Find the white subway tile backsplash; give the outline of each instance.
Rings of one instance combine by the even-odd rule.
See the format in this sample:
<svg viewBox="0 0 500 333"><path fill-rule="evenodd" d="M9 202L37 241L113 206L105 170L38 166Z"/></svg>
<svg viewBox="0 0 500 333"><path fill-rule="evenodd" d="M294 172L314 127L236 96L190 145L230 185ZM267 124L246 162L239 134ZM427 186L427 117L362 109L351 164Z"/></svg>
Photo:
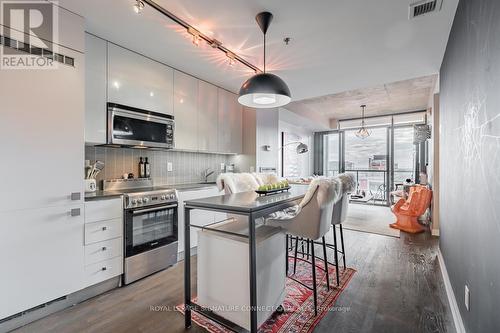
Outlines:
<svg viewBox="0 0 500 333"><path fill-rule="evenodd" d="M133 173L135 177L138 177L138 165L140 157L148 157L148 160L151 165L151 177L156 185L168 185L192 183L203 181L202 174L205 169L209 168L213 170L214 174L210 176L209 181L214 181L220 172L220 163L228 163L230 157L227 155L189 152L169 151L137 149L85 146L85 159L90 160L92 164L96 160L102 160L105 164L104 170L97 176L98 183L98 187L101 187L101 181L110 179L121 178L124 173ZM173 166L173 172L167 172L167 162L171 162Z"/></svg>

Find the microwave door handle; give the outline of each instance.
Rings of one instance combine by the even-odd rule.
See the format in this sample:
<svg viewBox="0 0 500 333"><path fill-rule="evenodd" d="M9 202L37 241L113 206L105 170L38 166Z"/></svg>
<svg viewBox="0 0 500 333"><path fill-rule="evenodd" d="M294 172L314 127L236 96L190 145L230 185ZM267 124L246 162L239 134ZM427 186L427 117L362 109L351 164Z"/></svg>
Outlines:
<svg viewBox="0 0 500 333"><path fill-rule="evenodd" d="M177 208L178 206L177 204L173 204L173 205L164 206L160 207L154 207L154 208L135 210L131 212L134 214L134 215L144 213L150 212L163 210L166 209Z"/></svg>

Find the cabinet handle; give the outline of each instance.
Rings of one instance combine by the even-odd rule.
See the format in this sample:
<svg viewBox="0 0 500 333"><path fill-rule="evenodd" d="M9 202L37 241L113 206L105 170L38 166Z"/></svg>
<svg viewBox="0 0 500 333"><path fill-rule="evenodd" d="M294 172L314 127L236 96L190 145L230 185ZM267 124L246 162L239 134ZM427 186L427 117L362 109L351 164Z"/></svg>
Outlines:
<svg viewBox="0 0 500 333"><path fill-rule="evenodd" d="M80 208L75 208L70 210L70 214L72 217L79 216L80 216L81 212L80 213Z"/></svg>
<svg viewBox="0 0 500 333"><path fill-rule="evenodd" d="M107 249L108 248L104 246L103 248L102 246L102 251L106 251Z"/></svg>
<svg viewBox="0 0 500 333"><path fill-rule="evenodd" d="M102 269L102 271L106 271L107 268L106 267L102 267L101 271Z"/></svg>
<svg viewBox="0 0 500 333"><path fill-rule="evenodd" d="M103 228L102 226L102 231L106 231L107 229L107 228L105 225Z"/></svg>
<svg viewBox="0 0 500 333"><path fill-rule="evenodd" d="M70 199L73 201L80 200L81 198L81 193L79 192L73 192L72 194L71 192Z"/></svg>

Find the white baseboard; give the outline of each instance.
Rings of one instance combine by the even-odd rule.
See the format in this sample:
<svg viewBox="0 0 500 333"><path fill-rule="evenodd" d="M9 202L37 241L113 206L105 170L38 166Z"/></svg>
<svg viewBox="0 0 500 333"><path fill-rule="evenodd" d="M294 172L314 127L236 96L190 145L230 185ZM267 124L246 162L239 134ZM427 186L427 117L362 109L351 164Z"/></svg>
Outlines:
<svg viewBox="0 0 500 333"><path fill-rule="evenodd" d="M431 235L434 236L438 236L438 238L440 234L439 233L439 229L431 229Z"/></svg>
<svg viewBox="0 0 500 333"><path fill-rule="evenodd" d="M460 313L458 305L449 277L444 261L441 251L438 248L438 260L442 274L443 279L447 296L452 314L455 326L457 333L466 333L462 318Z"/></svg>

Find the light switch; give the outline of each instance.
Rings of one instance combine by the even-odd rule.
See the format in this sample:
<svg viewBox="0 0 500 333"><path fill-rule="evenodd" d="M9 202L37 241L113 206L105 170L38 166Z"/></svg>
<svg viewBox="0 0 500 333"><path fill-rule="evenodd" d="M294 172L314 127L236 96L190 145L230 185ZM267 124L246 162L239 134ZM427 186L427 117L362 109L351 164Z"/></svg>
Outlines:
<svg viewBox="0 0 500 333"><path fill-rule="evenodd" d="M172 172L173 170L172 162L167 162L167 170L168 172Z"/></svg>
<svg viewBox="0 0 500 333"><path fill-rule="evenodd" d="M225 170L225 163L221 163L220 166L220 170L223 171Z"/></svg>

